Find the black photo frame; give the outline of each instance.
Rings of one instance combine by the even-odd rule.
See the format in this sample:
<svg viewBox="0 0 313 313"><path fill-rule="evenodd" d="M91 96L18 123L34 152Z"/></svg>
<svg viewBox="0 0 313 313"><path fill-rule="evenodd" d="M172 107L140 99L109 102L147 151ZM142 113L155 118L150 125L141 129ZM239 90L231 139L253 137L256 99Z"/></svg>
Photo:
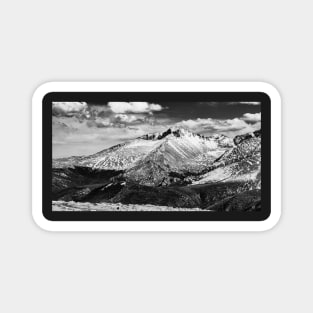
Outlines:
<svg viewBox="0 0 313 313"><path fill-rule="evenodd" d="M118 92L78 92L50 92L45 95L42 100L42 213L45 218L50 221L264 221L270 216L271 212L271 98L264 92L193 92L188 91L184 92ZM56 101L102 102L111 101L146 101L156 103L161 101L174 102L202 101L219 102L261 102L261 126L262 130L261 143L261 179L262 183L261 194L262 211L248 212L175 211L94 211L76 211L68 212L52 211L51 184L52 186L52 102Z"/></svg>

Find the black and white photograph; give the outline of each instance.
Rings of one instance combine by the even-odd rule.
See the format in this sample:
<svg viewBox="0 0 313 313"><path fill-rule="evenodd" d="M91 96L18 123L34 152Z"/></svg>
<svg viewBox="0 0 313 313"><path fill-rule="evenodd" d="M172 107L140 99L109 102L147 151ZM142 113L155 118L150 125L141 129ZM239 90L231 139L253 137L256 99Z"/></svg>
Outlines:
<svg viewBox="0 0 313 313"><path fill-rule="evenodd" d="M312 313L313 254L311 249L313 234L312 184L313 169L311 165L313 129L312 81L313 65L313 1L246 1L167 1L122 0L86 1L63 0L47 1L5 1L0 1L1 47L1 198L1 290L0 313L299 313Z"/></svg>
<svg viewBox="0 0 313 313"><path fill-rule="evenodd" d="M52 101L52 211L172 211L187 212L191 211L212 212L257 212L261 210L261 101L209 101L145 101L137 102L105 101L101 102L79 101Z"/></svg>

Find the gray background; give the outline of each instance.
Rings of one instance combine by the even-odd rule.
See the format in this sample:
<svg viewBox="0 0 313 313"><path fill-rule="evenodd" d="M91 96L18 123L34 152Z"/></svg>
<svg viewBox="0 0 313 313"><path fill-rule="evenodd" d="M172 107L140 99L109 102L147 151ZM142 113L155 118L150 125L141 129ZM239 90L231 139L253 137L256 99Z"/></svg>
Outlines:
<svg viewBox="0 0 313 313"><path fill-rule="evenodd" d="M312 70L312 31L313 25L311 1L91 1L2 1L0 5L1 58L0 63L1 95L1 181L1 214L0 223L1 241L0 274L1 294L0 311L5 312L244 312L312 311L312 253L311 240L313 233L311 191ZM31 217L31 96L36 87L44 82L53 80L90 81L148 80L211 81L268 81L280 90L283 100L283 215L280 222L273 230L262 233L76 233L46 233L35 225Z"/></svg>

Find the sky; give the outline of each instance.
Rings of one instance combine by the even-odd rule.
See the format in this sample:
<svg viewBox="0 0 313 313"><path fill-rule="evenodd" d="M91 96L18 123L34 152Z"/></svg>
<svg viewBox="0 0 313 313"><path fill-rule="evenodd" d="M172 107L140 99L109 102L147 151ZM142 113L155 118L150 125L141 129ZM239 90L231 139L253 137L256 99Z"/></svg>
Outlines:
<svg viewBox="0 0 313 313"><path fill-rule="evenodd" d="M76 102L52 102L52 109L53 121L52 125L53 143L53 158L83 155L89 155L123 142L134 139L147 133L162 132L171 127L180 127L202 135L209 136L215 134L223 134L231 137L256 130L261 128L261 106L259 102L161 102L157 103L143 102L114 102L98 103Z"/></svg>

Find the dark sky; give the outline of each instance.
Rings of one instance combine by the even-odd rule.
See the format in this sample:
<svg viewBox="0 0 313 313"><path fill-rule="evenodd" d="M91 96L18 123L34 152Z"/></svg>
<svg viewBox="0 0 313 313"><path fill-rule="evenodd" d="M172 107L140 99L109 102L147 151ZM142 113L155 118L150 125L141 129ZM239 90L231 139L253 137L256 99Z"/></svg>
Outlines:
<svg viewBox="0 0 313 313"><path fill-rule="evenodd" d="M167 109L160 111L153 112L155 117L165 117L172 118L176 120L184 120L200 118L229 119L239 117L246 113L257 113L261 112L261 106L259 102L180 102L182 101L175 102L171 102L156 102L156 103ZM107 103L93 103L89 102L88 105L102 105L107 106Z"/></svg>
<svg viewBox="0 0 313 313"><path fill-rule="evenodd" d="M179 120L183 120L201 118L228 119L239 117L246 113L259 113L261 107L260 105L256 105L226 102L165 102L161 102L160 105L167 108L163 111L154 113L156 117L165 115L170 118L175 118Z"/></svg>

